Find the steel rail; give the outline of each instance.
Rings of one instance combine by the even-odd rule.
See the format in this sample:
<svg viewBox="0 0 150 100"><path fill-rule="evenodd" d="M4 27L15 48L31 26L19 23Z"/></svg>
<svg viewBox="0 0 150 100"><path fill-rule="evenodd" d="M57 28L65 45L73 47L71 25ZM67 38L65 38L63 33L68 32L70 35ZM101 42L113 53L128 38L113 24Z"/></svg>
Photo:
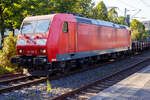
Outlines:
<svg viewBox="0 0 150 100"><path fill-rule="evenodd" d="M0 78L13 77L19 76L24 74L20 73L17 73L15 74L10 74L0 75Z"/></svg>
<svg viewBox="0 0 150 100"><path fill-rule="evenodd" d="M32 76L17 76L19 77L11 78L4 80L0 81L0 85L7 84L11 82L14 82L19 80L23 80L31 77Z"/></svg>
<svg viewBox="0 0 150 100"><path fill-rule="evenodd" d="M77 93L83 92L81 91L88 90L86 89L93 87L91 86L95 86L100 83L111 79L113 77L117 75L122 75L120 74L126 71L129 71L133 68L137 67L141 67L138 69L143 69L141 68L145 67L150 64L150 58L148 58L146 59L141 61L137 63L132 64L126 68L121 70L119 70L112 74L107 75L101 79L89 84L79 88L73 90L69 92L63 94L57 97L51 98L48 99L51 100L65 100L63 99L68 100L70 100L68 99L65 98L70 97L72 97L77 94L78 96L79 94ZM108 87L113 85L114 84L116 83L114 83L112 84L108 86L106 85L105 87L104 84L102 89L100 86L101 90L99 90L99 92L106 88L108 88ZM71 98L69 99L72 100L71 99L73 100L73 98ZM118 82L118 81L119 80L115 81Z"/></svg>
<svg viewBox="0 0 150 100"><path fill-rule="evenodd" d="M42 77L32 80L32 81L30 80L23 83L8 87L0 89L0 94L3 93L17 89L24 88L22 87L28 86L30 85L39 83L44 82L48 79L51 81L51 80L55 80L69 76L75 74L82 72L83 72L93 69L106 65L111 64L115 62L117 62L125 59L126 58L134 57L135 56L139 55L138 53L137 55L124 57L122 58L118 58L113 61L108 61L101 64L96 64L91 66L84 69L82 69L70 72L66 74L63 74L62 76L62 74L54 76L48 77ZM8 84L8 83L17 81L29 78L30 77L32 76L29 76L25 77L16 78L13 80L14 79L7 80L0 82L0 86L2 83L2 85L4 84Z"/></svg>
<svg viewBox="0 0 150 100"><path fill-rule="evenodd" d="M9 86L5 88L1 88L0 91L0 93L4 93L10 91L21 88L22 87L29 86L29 85L38 83L43 82L47 80L47 77L41 77L33 80L29 80L25 82L23 82L20 84L15 85L13 86Z"/></svg>

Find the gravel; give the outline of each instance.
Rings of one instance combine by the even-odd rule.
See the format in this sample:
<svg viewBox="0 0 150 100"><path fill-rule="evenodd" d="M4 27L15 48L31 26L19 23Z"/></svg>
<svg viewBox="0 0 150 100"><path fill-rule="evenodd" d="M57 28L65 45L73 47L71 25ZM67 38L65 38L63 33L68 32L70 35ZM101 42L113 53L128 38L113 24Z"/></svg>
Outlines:
<svg viewBox="0 0 150 100"><path fill-rule="evenodd" d="M36 84L38 85L34 85L24 88L20 88L22 89L12 91L7 93L0 94L0 100L47 100L54 97L62 94L85 85L100 79L104 77L104 75L112 73L123 68L129 67L127 66L133 64L136 62L138 62L142 60L147 57L150 57L150 52L148 52L143 54L138 56L139 57L134 57L123 60L116 62L112 63L114 64L109 64L95 69L80 73L76 74L63 78L56 80L50 81L51 89L50 91L47 91L47 82Z"/></svg>

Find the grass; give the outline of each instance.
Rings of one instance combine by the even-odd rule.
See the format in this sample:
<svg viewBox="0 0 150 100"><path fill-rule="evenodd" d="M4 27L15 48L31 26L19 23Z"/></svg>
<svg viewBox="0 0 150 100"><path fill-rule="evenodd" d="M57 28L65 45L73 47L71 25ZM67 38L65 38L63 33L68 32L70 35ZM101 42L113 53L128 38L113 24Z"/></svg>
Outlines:
<svg viewBox="0 0 150 100"><path fill-rule="evenodd" d="M16 72L16 69L15 68L5 67L1 67L0 65L0 75L7 74L11 74Z"/></svg>

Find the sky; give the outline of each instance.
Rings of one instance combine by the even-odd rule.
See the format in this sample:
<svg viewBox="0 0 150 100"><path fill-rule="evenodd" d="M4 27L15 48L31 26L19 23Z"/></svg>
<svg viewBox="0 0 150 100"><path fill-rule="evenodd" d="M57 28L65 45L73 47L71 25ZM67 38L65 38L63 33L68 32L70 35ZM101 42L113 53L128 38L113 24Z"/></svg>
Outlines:
<svg viewBox="0 0 150 100"><path fill-rule="evenodd" d="M148 20L150 20L150 0L103 0L103 1L107 7L107 8L114 7L119 7L117 8L116 9L119 15L124 16L125 8L127 8L127 15L128 13L131 17L129 18L133 19L137 19L141 21ZM94 4L99 4L97 3L101 0L92 0L96 3Z"/></svg>

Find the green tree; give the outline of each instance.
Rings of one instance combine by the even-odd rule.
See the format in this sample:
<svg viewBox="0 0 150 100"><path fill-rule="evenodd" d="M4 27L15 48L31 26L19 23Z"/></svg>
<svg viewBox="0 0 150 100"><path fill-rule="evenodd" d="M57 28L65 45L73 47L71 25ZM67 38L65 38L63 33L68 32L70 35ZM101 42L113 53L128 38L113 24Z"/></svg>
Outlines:
<svg viewBox="0 0 150 100"><path fill-rule="evenodd" d="M107 9L103 1L100 1L95 8L91 9L90 16L91 18L103 20L107 21L108 19L107 12L108 14Z"/></svg>
<svg viewBox="0 0 150 100"><path fill-rule="evenodd" d="M6 29L14 32L15 29L19 29L23 19L27 16L36 15L48 14L52 13L50 11L52 7L53 9L52 2L49 1L51 0L0 0L0 31L2 39L3 42L4 35L4 31L5 33Z"/></svg>
<svg viewBox="0 0 150 100"><path fill-rule="evenodd" d="M73 10L73 12L81 14L86 17L90 17L89 13L90 11L94 6L95 4L91 1L93 0L78 0L78 3L77 1Z"/></svg>
<svg viewBox="0 0 150 100"><path fill-rule="evenodd" d="M118 23L118 14L116 10L114 9L116 8L111 8L108 12L108 20L111 22Z"/></svg>
<svg viewBox="0 0 150 100"><path fill-rule="evenodd" d="M75 9L76 2L79 2L75 0L50 0L51 4L52 2L53 8L53 12L56 13L69 13L73 12L74 7Z"/></svg>
<svg viewBox="0 0 150 100"><path fill-rule="evenodd" d="M23 10L22 9L23 4L22 6L21 0L17 0L19 1L13 3L13 5L12 3L13 7L11 10L10 8L7 15L10 17L7 19L6 25L7 24L6 26L8 27L6 28L13 32L14 35L14 30L17 29L19 29L23 19L24 18L22 14Z"/></svg>
<svg viewBox="0 0 150 100"><path fill-rule="evenodd" d="M16 44L17 38L15 35L14 37L12 33L10 33L9 36L4 39L4 42L2 46L3 46L2 50L0 54L0 66L5 67L12 67L12 64L10 62L10 58L15 55L16 55L17 51L16 48Z"/></svg>
<svg viewBox="0 0 150 100"><path fill-rule="evenodd" d="M141 32L143 30L142 23L139 21L135 19L133 19L130 26L131 28L131 30L133 30L137 29Z"/></svg>
<svg viewBox="0 0 150 100"><path fill-rule="evenodd" d="M22 8L23 14L22 12L23 16L27 17L25 16L39 15L49 14L52 13L52 9L54 12L56 9L54 3L55 5L54 0L25 0L21 2Z"/></svg>
<svg viewBox="0 0 150 100"><path fill-rule="evenodd" d="M82 14L84 16L88 16L88 14L90 10L94 5L95 4L91 1L93 0L50 0L49 3L50 1L49 5L50 4L52 8L50 9L51 11L49 12L60 13L75 13Z"/></svg>
<svg viewBox="0 0 150 100"><path fill-rule="evenodd" d="M118 20L118 24L125 25L126 25L125 22L125 17L121 16L119 16Z"/></svg>
<svg viewBox="0 0 150 100"><path fill-rule="evenodd" d="M132 30L131 37L132 40L140 40L141 38L141 33L136 29L134 30Z"/></svg>
<svg viewBox="0 0 150 100"><path fill-rule="evenodd" d="M143 40L148 39L149 36L148 31L149 30L145 30L145 31L142 36Z"/></svg>
<svg viewBox="0 0 150 100"><path fill-rule="evenodd" d="M6 29L8 29L12 31L14 31L15 28L19 28L20 24L22 20L20 20L21 16L20 17L21 10L21 6L20 4L21 0L0 0L0 30L2 42L3 44L4 33Z"/></svg>
<svg viewBox="0 0 150 100"><path fill-rule="evenodd" d="M132 34L131 32L132 35L130 36L134 37L131 39L135 40L146 39L148 35L146 34L149 34L145 31L145 27L143 23L135 19L133 19L130 25L131 29Z"/></svg>

